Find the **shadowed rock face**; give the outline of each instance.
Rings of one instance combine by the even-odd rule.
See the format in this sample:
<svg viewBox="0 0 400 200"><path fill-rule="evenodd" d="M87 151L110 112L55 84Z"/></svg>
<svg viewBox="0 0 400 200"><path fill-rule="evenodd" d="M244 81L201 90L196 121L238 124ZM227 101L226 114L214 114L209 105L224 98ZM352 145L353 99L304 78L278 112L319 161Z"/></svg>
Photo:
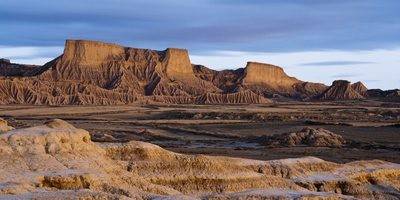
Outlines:
<svg viewBox="0 0 400 200"><path fill-rule="evenodd" d="M297 95L299 99L308 100L320 94L326 90L329 87L325 85L320 83L305 82L301 82L294 85L295 90Z"/></svg>
<svg viewBox="0 0 400 200"><path fill-rule="evenodd" d="M67 196L76 199L155 199L160 198L179 199L315 199L395 199L399 195L400 183L400 165L377 160L352 162L344 164L338 164L311 157L265 161L236 158L178 154L149 143L134 141L127 143L104 143L100 144L92 142L87 131L77 128L62 120L50 120L43 125L29 128L11 130L0 133L0 197L7 199L63 199Z"/></svg>
<svg viewBox="0 0 400 200"><path fill-rule="evenodd" d="M0 59L0 76L15 77L19 77L24 76L25 73L33 69L38 66L32 65L26 65L11 63L10 60L6 59Z"/></svg>
<svg viewBox="0 0 400 200"><path fill-rule="evenodd" d="M394 101L399 102L400 100L400 90L398 89L388 90L374 89L370 89L372 90L367 90L366 95L370 98L376 98L385 101Z"/></svg>
<svg viewBox="0 0 400 200"><path fill-rule="evenodd" d="M219 71L213 70L201 65L193 65L193 69L195 73L196 76L206 81L212 82L215 86L222 90L225 93L232 93L237 92L240 81L243 77L245 68L241 68L234 70L225 70Z"/></svg>

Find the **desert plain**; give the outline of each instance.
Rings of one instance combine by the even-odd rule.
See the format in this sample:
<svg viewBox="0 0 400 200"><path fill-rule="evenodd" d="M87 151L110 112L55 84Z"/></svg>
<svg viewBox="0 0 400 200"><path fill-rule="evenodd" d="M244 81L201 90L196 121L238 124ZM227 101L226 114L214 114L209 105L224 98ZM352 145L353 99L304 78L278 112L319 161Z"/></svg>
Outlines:
<svg viewBox="0 0 400 200"><path fill-rule="evenodd" d="M400 163L400 123L400 104L371 101L354 101L352 102L331 102L319 103L295 102L277 103L270 105L255 104L243 105L139 105L101 106L32 106L26 105L0 106L1 117L7 120L13 127L22 128L39 125L44 121L56 118L64 119L75 126L89 131L94 142L110 142L123 143L135 140L149 142L175 152L193 154L217 155L265 160L303 157L304 156L314 156L330 161L342 163L359 160L372 159L379 159L396 163ZM305 127L318 128L323 128L341 136L346 140L346 144L341 147L317 147L304 144L293 146L280 145L272 147L265 146L263 136L299 131Z"/></svg>

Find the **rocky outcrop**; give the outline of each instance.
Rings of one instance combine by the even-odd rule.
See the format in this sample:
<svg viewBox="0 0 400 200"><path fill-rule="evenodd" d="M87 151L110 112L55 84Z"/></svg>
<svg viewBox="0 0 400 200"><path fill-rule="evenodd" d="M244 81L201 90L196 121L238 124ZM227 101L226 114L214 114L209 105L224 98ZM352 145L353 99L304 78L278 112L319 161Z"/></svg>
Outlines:
<svg viewBox="0 0 400 200"><path fill-rule="evenodd" d="M283 70L281 67L276 66L268 64L253 62L248 62L244 72L245 74L242 81L242 85L264 85L268 86L272 88L285 88L285 87L289 88L295 84L301 82L293 77L289 77Z"/></svg>
<svg viewBox="0 0 400 200"><path fill-rule="evenodd" d="M400 91L399 89L387 90L375 89L371 89L367 91L366 94L369 98L380 99L378 100L388 101L392 101L399 102L400 100Z"/></svg>
<svg viewBox="0 0 400 200"><path fill-rule="evenodd" d="M289 77L283 70L281 67L276 66L268 64L253 62L248 62L244 70L244 74L240 82L240 87L242 88L251 90L266 97L271 97L275 94L279 94L281 95L290 97L295 95L294 85L302 82L293 77Z"/></svg>
<svg viewBox="0 0 400 200"><path fill-rule="evenodd" d="M229 93L241 91L251 91L265 98L280 96L287 97L298 100L310 99L312 97L322 93L328 87L319 83L303 82L287 75L282 68L277 66L254 62L249 62L245 68L241 68L234 70L229 70L215 71L201 65L194 65L193 67L196 76L204 80L212 82L213 84L226 93Z"/></svg>
<svg viewBox="0 0 400 200"><path fill-rule="evenodd" d="M328 89L321 94L316 97L317 99L322 100L349 100L364 99L364 96L363 96L356 91L352 86L349 81L341 80L337 80L332 83L332 84Z"/></svg>
<svg viewBox="0 0 400 200"><path fill-rule="evenodd" d="M9 126L7 121L1 118L0 119L0 134L4 132L5 132L15 129L11 126Z"/></svg>
<svg viewBox="0 0 400 200"><path fill-rule="evenodd" d="M307 199L395 199L399 194L400 165L382 161L360 161L344 164L338 164L311 157L265 161L236 158L178 154L149 143L134 141L127 143L95 143L91 141L89 133L62 120L51 120L42 125L28 128L11 130L0 134L0 194L3 199L63 199L67 197L77 199L187 199L195 198L204 199L290 199L294 198Z"/></svg>
<svg viewBox="0 0 400 200"><path fill-rule="evenodd" d="M206 81L212 82L215 86L222 90L224 93L228 93L237 92L238 88L240 84L240 79L242 79L244 75L244 68L240 68L235 70L225 70L219 71L213 70L201 65L193 65L193 69L195 73L196 76Z"/></svg>
<svg viewBox="0 0 400 200"><path fill-rule="evenodd" d="M296 93L295 97L298 97L298 99L306 100L310 100L311 98L321 94L329 87L325 85L320 83L305 82L301 82L294 85L294 90L295 88Z"/></svg>
<svg viewBox="0 0 400 200"><path fill-rule="evenodd" d="M340 147L345 144L345 140L339 135L333 133L327 130L320 128L316 129L307 127L297 132L294 132L274 135L272 136L263 137L261 143L269 147L280 147L284 146L285 147L300 146L323 147Z"/></svg>
<svg viewBox="0 0 400 200"><path fill-rule="evenodd" d="M354 83L351 85L352 89L356 91L358 93L363 96L366 96L367 94L368 89L367 88L362 82L358 81L359 82Z"/></svg>
<svg viewBox="0 0 400 200"><path fill-rule="evenodd" d="M0 63L5 64L9 64L12 62L8 59L2 58L0 59Z"/></svg>
<svg viewBox="0 0 400 200"><path fill-rule="evenodd" d="M32 65L27 65L12 63L7 59L0 59L0 76L13 77L20 77L24 76L24 74L32 70L38 66Z"/></svg>

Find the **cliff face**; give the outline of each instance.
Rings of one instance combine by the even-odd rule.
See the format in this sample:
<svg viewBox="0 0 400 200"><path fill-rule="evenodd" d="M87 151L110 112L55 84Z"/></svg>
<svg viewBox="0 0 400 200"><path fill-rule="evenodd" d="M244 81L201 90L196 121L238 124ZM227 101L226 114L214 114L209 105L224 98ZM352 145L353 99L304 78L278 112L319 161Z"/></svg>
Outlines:
<svg viewBox="0 0 400 200"><path fill-rule="evenodd" d="M276 66L268 64L253 62L248 62L244 72L245 73L242 82L243 85L261 85L270 87L274 89L283 88L291 88L295 84L301 82L293 77L289 77L283 70L281 67Z"/></svg>
<svg viewBox="0 0 400 200"><path fill-rule="evenodd" d="M188 51L183 49L169 48L166 51L165 60L164 58L164 63L166 74L168 77L178 79L195 79L194 74L191 63L189 57Z"/></svg>
<svg viewBox="0 0 400 200"><path fill-rule="evenodd" d="M299 100L309 98L313 96L322 92L321 89L325 85L313 83L306 83L297 79L293 77L288 76L281 67L276 66L268 64L253 62L248 62L246 67L242 78L240 84L240 88L251 90L258 94L262 95L265 97L272 97L276 95L281 96L297 99Z"/></svg>
<svg viewBox="0 0 400 200"><path fill-rule="evenodd" d="M111 89L136 93L143 95L151 95L155 94L160 95L195 94L205 92L218 92L218 89L209 84L207 88L192 88L194 84L203 85L208 85L195 77L192 68L187 51L180 49L168 49L164 51L159 51L121 47L117 45L97 42L85 41L72 41L70 40L66 42L66 47L62 56L51 63L44 65L40 71L46 71L39 75L40 79L45 80L62 81L60 80L71 81L93 85L106 89ZM166 84L174 81L174 84Z"/></svg>
<svg viewBox="0 0 400 200"><path fill-rule="evenodd" d="M55 59L44 65L24 71L21 78L1 78L0 83L0 90L4 91L0 96L0 103L7 104L13 103L20 104L50 104L54 105L65 104L98 104L103 105L132 103L138 101L144 102L151 101L157 101L169 103L202 103L200 96L207 94L217 96L218 102L252 103L267 102L263 100L252 102L256 99L263 99L263 97L249 98L247 93L238 93L234 95L221 95L225 92L211 81L204 80L196 75L189 58L187 50L171 48L161 51L123 47L118 45L99 42L79 40L67 40L63 54ZM205 101L209 104L214 102Z"/></svg>

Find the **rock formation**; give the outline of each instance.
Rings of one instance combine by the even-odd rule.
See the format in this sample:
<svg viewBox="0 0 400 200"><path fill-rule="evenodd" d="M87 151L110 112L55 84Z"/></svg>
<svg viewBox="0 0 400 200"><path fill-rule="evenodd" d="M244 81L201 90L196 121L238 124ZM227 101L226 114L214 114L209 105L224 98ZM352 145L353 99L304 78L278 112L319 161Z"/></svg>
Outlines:
<svg viewBox="0 0 400 200"><path fill-rule="evenodd" d="M267 146L272 147L279 147L284 146L286 147L299 146L326 147L340 147L345 144L345 140L339 135L333 133L327 130L320 128L316 129L307 127L300 131L275 135L267 137L263 137L261 142Z"/></svg>
<svg viewBox="0 0 400 200"><path fill-rule="evenodd" d="M20 77L24 76L25 73L33 69L38 66L32 65L25 65L13 63L9 62L11 61L7 59L0 59L0 78L1 76L12 77Z"/></svg>
<svg viewBox="0 0 400 200"><path fill-rule="evenodd" d="M358 93L363 96L366 96L367 94L368 89L367 88L362 82L358 81L359 82L354 83L351 85L352 89L356 91Z"/></svg>
<svg viewBox="0 0 400 200"><path fill-rule="evenodd" d="M305 82L301 82L294 85L295 90L296 92L294 96L299 98L300 99L305 100L309 100L314 97L324 92L324 91L329 87L325 85L320 83Z"/></svg>
<svg viewBox="0 0 400 200"><path fill-rule="evenodd" d="M400 182L400 165L377 160L369 161L360 161L343 164L338 164L311 157L266 161L198 155L186 155L171 152L155 145L143 142L133 141L126 143L95 143L91 141L89 133L61 120L50 120L43 125L29 128L10 130L0 134L0 197L6 199L63 199L67 197L74 199L259 199L373 199L394 199L399 196Z"/></svg>
<svg viewBox="0 0 400 200"><path fill-rule="evenodd" d="M191 64L187 50L183 49L169 48L163 51L125 47L114 44L82 40L67 40L63 54L42 66L23 65L11 63L5 59L0 59L0 104L32 104L63 105L67 104L80 105L106 105L157 102L162 103L213 104L218 103L234 103L238 104L261 103L270 103L269 97L279 100L291 99L296 100L336 100L359 99L367 95L365 86L361 83L350 84L343 81L337 81L330 87L317 83L304 82L289 76L278 66L254 62L248 62L245 68L218 71L210 69L204 66Z"/></svg>
<svg viewBox="0 0 400 200"><path fill-rule="evenodd" d="M193 65L193 69L196 76L206 81L212 82L214 85L226 93L228 93L237 92L237 88L241 78L243 77L244 73L244 68L240 68L235 70L225 70L219 71L213 70L201 65Z"/></svg>
<svg viewBox="0 0 400 200"><path fill-rule="evenodd" d="M371 89L366 92L366 95L370 98L377 99L385 101L394 101L399 102L400 100L400 91L399 89L387 90L375 89Z"/></svg>
<svg viewBox="0 0 400 200"><path fill-rule="evenodd" d="M76 40L67 40L63 54L57 58L44 65L28 71L20 78L0 78L0 90L4 92L0 97L0 104L48 104L52 105L73 104L98 104L103 105L155 101L170 103L198 103L197 99L204 99L204 95L211 94L222 97L223 101L219 98L212 98L222 102L247 103L268 102L259 100L264 97L248 98L247 92L243 93L245 97L241 97L242 93L231 95L225 95L223 91L216 86L212 82L201 79L195 74L186 50L170 48L163 51L129 48L100 42ZM214 103L209 101L209 97L206 103Z"/></svg>
<svg viewBox="0 0 400 200"><path fill-rule="evenodd" d="M13 127L9 126L7 121L3 120L5 119L0 118L0 134L4 132L11 131L9 130L13 130Z"/></svg>
<svg viewBox="0 0 400 200"><path fill-rule="evenodd" d="M253 62L248 62L246 67L233 70L227 70L217 71L209 69L207 67L200 65L194 65L194 69L196 76L204 80L212 82L213 84L226 93L241 91L251 91L263 97L268 98L278 95L299 100L310 98L318 94L320 94L328 87L319 83L304 82L296 79L296 78L288 76L281 67L268 64Z"/></svg>
<svg viewBox="0 0 400 200"><path fill-rule="evenodd" d="M259 88L263 88L261 92L268 93L278 92L281 93L285 92L290 93L293 89L293 85L302 81L300 81L293 77L289 77L283 70L282 68L273 65L254 62L248 62L246 67L244 71L244 75L241 81L242 86L252 88L250 87L259 86Z"/></svg>
<svg viewBox="0 0 400 200"><path fill-rule="evenodd" d="M364 99L364 96L363 96L356 91L352 86L349 81L341 80L337 80L332 83L332 84L328 89L321 94L317 96L317 99L324 100L349 100L360 99Z"/></svg>

